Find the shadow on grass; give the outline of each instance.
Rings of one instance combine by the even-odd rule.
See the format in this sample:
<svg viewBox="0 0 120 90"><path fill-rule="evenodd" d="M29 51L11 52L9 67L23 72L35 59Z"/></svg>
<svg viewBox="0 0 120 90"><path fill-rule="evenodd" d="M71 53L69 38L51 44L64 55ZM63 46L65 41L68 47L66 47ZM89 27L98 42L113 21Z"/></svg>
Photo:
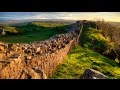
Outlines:
<svg viewBox="0 0 120 90"><path fill-rule="evenodd" d="M34 23L29 23L26 25L18 26L14 26L15 28L18 32L19 33L12 33L10 32L3 36L0 36L0 41L8 43L29 43L35 41L39 41L47 39L51 37L56 34L63 34L69 32L65 29L69 29L71 26L71 24L67 25L58 26L52 27L48 27L32 24Z"/></svg>

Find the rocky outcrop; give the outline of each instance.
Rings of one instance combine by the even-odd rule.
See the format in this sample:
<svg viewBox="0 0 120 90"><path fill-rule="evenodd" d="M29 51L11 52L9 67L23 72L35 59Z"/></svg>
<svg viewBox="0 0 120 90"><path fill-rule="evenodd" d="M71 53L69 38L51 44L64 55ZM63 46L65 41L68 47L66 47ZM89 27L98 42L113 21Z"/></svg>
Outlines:
<svg viewBox="0 0 120 90"><path fill-rule="evenodd" d="M82 75L81 74L80 79L109 79L109 78L100 72L96 70L90 69L86 69Z"/></svg>
<svg viewBox="0 0 120 90"><path fill-rule="evenodd" d="M34 42L29 44L24 43L18 44L2 43L1 41L0 46L0 78L3 79L40 79L47 79L47 77L51 76L54 72L57 66L63 62L65 56L69 53L73 46L77 43L78 37L80 33L80 30L82 30L81 25L77 25L79 26L73 31L65 34L59 34L54 36L47 40L43 41Z"/></svg>
<svg viewBox="0 0 120 90"><path fill-rule="evenodd" d="M4 35L5 33L4 29L0 28L0 35Z"/></svg>

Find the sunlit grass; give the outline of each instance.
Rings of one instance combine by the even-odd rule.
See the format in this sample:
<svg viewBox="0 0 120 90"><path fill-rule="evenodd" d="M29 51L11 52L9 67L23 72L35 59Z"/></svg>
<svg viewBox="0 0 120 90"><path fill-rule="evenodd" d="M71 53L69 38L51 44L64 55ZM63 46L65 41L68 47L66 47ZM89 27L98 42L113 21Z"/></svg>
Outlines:
<svg viewBox="0 0 120 90"><path fill-rule="evenodd" d="M65 22L55 22L49 21L45 22L41 22L37 21L39 22L35 21L37 22L33 22L31 23L38 26L49 27L56 27L60 26L69 25L69 23Z"/></svg>
<svg viewBox="0 0 120 90"><path fill-rule="evenodd" d="M52 77L49 78L56 79L79 79L80 75L84 73L83 72L85 71L85 69L91 68L99 71L106 75L110 78L115 79L119 78L120 80L120 68L115 61L109 59L101 55L100 54L93 51L89 49L80 47L79 46L75 46L71 52L65 59L62 65L58 66L57 70L56 71Z"/></svg>
<svg viewBox="0 0 120 90"><path fill-rule="evenodd" d="M8 26L4 28L6 30L4 31L9 31L15 34L9 34L11 35L7 34L3 36L0 36L0 41L8 43L28 43L36 41L40 41L45 40L51 37L56 34L68 33L67 32L66 28L68 28L70 26L69 23L61 22L31 22L33 23L29 23L25 25L17 26ZM14 32L17 31L17 34Z"/></svg>

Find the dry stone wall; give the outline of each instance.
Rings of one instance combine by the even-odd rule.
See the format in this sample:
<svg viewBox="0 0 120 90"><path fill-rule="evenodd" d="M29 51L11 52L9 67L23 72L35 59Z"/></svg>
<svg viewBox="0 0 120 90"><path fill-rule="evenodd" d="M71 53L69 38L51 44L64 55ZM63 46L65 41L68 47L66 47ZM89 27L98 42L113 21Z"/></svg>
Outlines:
<svg viewBox="0 0 120 90"><path fill-rule="evenodd" d="M54 36L47 40L43 41L34 42L29 44L21 43L23 44L14 44L0 43L0 79L45 79L53 74L57 66L62 63L65 57L70 51L74 45L78 43L78 39L82 29L82 25L80 22L76 22L76 23L78 26L74 31L64 34L58 34Z"/></svg>

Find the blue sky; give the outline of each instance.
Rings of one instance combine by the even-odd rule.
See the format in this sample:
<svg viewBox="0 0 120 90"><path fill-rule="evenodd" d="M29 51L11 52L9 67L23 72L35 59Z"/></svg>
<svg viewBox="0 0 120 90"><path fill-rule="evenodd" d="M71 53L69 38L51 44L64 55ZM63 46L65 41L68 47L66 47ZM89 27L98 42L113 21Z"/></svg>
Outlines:
<svg viewBox="0 0 120 90"><path fill-rule="evenodd" d="M82 19L89 20L94 20L96 18L104 18L105 21L116 21L120 22L120 12L0 12L0 20L16 20L31 19L58 19L73 20L82 20L80 19L84 20Z"/></svg>

